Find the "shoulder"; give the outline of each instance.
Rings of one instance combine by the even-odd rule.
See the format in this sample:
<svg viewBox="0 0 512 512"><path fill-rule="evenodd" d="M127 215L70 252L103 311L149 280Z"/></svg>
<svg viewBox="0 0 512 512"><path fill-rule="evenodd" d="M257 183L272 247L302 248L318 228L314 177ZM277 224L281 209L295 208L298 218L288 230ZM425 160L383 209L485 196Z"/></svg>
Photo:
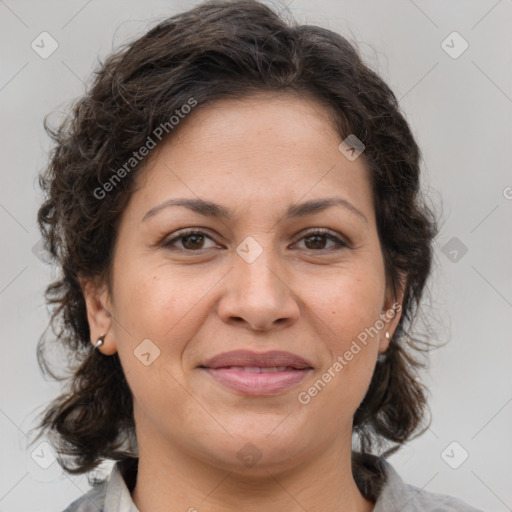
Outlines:
<svg viewBox="0 0 512 512"><path fill-rule="evenodd" d="M88 492L71 503L63 512L104 512L104 506L105 498L108 482L106 481L92 487Z"/></svg>
<svg viewBox="0 0 512 512"><path fill-rule="evenodd" d="M386 471L386 481L376 502L373 512L388 512L394 510L405 512L484 512L476 508L457 498L443 494L430 492L412 485L405 483L390 463L381 459L381 463Z"/></svg>
<svg viewBox="0 0 512 512"><path fill-rule="evenodd" d="M461 500L449 495L434 493L422 490L414 486L408 485L415 494L412 506L410 510L437 512L484 512L481 510L476 508Z"/></svg>
<svg viewBox="0 0 512 512"><path fill-rule="evenodd" d="M89 491L79 498L71 503L63 512L90 512L121 511L139 512L131 498L130 492L133 488L135 484L138 459L132 458L118 461L114 464L108 477L94 485Z"/></svg>

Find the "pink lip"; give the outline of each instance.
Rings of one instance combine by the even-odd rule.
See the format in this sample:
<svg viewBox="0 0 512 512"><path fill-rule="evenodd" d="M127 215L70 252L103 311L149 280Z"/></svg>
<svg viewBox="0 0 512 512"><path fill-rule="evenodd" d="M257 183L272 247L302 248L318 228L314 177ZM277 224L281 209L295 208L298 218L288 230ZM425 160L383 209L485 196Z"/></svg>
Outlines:
<svg viewBox="0 0 512 512"><path fill-rule="evenodd" d="M247 350L239 350L219 354L202 364L200 368L204 370L217 381L231 389L249 395L270 395L282 392L292 387L302 380L313 368L311 363L298 355L283 351L254 352ZM278 371L259 373L248 372L243 369L247 367L252 368L277 368Z"/></svg>
<svg viewBox="0 0 512 512"><path fill-rule="evenodd" d="M216 380L231 389L249 395L272 395L286 390L292 387L302 380L312 369L311 368L301 369L287 369L283 371L279 371L266 373L250 373L240 369L222 368L204 368L204 370Z"/></svg>
<svg viewBox="0 0 512 512"><path fill-rule="evenodd" d="M301 357L290 352L280 351L253 352L248 350L238 350L219 354L200 365L207 368L224 368L233 366L244 367L286 367L290 366L296 369L312 368L312 364Z"/></svg>

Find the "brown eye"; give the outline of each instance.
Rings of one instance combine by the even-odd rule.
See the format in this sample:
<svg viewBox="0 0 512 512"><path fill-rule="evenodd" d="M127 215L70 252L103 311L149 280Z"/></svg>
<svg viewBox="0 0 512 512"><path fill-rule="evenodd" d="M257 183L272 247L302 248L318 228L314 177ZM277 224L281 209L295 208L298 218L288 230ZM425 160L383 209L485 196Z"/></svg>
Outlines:
<svg viewBox="0 0 512 512"><path fill-rule="evenodd" d="M200 234L191 234L193 235L189 235L182 237L183 242L183 246L187 249L193 250L194 249L200 249L203 247L199 247L204 243L204 236Z"/></svg>
<svg viewBox="0 0 512 512"><path fill-rule="evenodd" d="M308 249L324 249L326 244L326 239L325 235L311 235L307 237L305 237L306 242L305 244Z"/></svg>
<svg viewBox="0 0 512 512"><path fill-rule="evenodd" d="M318 251L323 251L337 250L340 248L348 248L348 244L339 238L335 236L328 231L324 230L315 230L315 231L308 233L300 239L305 241L305 248L309 250ZM334 242L334 247L326 247L328 241Z"/></svg>
<svg viewBox="0 0 512 512"><path fill-rule="evenodd" d="M194 230L189 230L182 233L165 242L162 245L167 248L173 250L198 251L211 247L203 247L207 239L212 240L211 237L200 231ZM175 246L181 241L181 246Z"/></svg>

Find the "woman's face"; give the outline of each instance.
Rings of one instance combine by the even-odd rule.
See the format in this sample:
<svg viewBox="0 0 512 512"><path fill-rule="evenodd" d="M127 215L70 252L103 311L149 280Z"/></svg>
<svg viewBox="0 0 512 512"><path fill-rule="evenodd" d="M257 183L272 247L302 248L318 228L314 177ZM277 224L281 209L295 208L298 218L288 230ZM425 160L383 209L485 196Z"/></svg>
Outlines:
<svg viewBox="0 0 512 512"><path fill-rule="evenodd" d="M395 299L386 293L384 266L377 230L370 181L362 156L351 161L338 149L341 139L329 122L323 106L311 100L287 95L220 101L195 110L181 122L172 139L161 146L137 177L136 189L121 218L113 263L113 290L111 296L103 289L87 300L92 339L108 331L102 351L107 355L117 351L132 393L140 457L145 451L153 457L186 456L222 468L247 471L292 467L327 450L350 452L352 419L369 386L378 353L387 349L386 330L392 335L401 314L390 315ZM309 368L273 372L226 368L227 366L258 367L251 360L218 362L225 369L206 369L208 361L219 354L242 350L257 354L282 350L304 360ZM289 366L286 361L269 358L265 366ZM177 200L191 202L195 207L164 204ZM201 233L187 237L184 228ZM320 228L325 234L311 234Z"/></svg>

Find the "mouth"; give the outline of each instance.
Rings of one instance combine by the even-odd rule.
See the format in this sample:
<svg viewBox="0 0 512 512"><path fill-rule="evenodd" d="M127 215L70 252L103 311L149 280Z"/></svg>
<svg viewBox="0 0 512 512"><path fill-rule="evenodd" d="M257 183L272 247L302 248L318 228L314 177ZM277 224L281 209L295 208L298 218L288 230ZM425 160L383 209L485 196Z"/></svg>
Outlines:
<svg viewBox="0 0 512 512"><path fill-rule="evenodd" d="M313 368L308 361L292 353L279 351L273 351L262 353L258 353L247 351L235 351L221 354L211 359L199 367L218 383L231 390L246 395L261 396L278 394L284 392L297 385Z"/></svg>

